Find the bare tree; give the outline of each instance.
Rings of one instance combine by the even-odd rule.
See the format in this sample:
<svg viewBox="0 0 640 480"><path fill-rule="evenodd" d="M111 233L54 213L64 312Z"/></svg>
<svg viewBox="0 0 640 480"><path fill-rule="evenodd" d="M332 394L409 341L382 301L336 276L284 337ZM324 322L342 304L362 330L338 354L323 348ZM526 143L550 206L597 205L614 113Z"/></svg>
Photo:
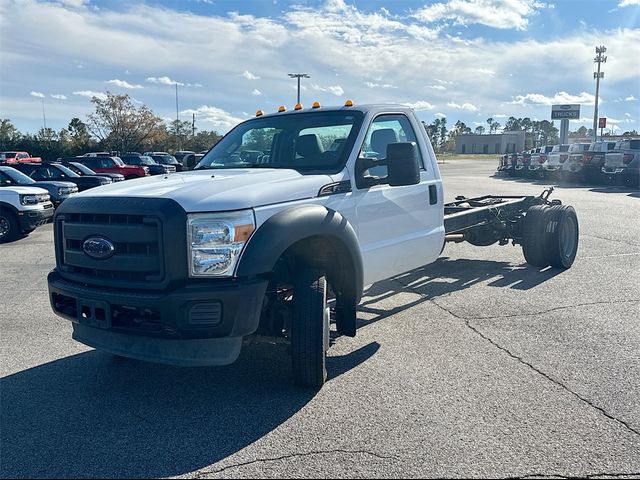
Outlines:
<svg viewBox="0 0 640 480"><path fill-rule="evenodd" d="M95 106L95 111L88 116L87 127L92 134L101 140L104 145L110 149L121 152L134 151L162 125L162 120L158 117L145 105L135 106L128 95L118 95L107 92L107 97L103 99L94 96L91 101Z"/></svg>

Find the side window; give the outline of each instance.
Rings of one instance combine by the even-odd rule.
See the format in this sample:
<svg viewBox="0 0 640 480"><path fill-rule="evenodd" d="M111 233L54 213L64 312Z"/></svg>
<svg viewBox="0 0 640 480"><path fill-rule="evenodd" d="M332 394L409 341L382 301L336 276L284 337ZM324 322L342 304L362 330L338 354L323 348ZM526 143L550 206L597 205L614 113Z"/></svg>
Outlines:
<svg viewBox="0 0 640 480"><path fill-rule="evenodd" d="M386 158L387 147L390 143L405 142L413 142L417 143L417 138L414 130L409 120L405 115L399 114L389 114L376 117L371 124L364 141L361 151L361 156L369 158L382 159ZM387 167L382 165L374 167L369 170L369 174L376 176L383 177L387 175ZM418 156L421 168L424 169L424 165L419 148L418 148Z"/></svg>
<svg viewBox="0 0 640 480"><path fill-rule="evenodd" d="M87 158L82 160L82 163L92 169L99 168L94 159L90 158Z"/></svg>
<svg viewBox="0 0 640 480"><path fill-rule="evenodd" d="M53 178L52 174L51 173L47 167L39 167L32 171L30 175L34 180L45 180Z"/></svg>
<svg viewBox="0 0 640 480"><path fill-rule="evenodd" d="M0 172L0 184L3 185L13 185L14 183L10 177L3 172Z"/></svg>
<svg viewBox="0 0 640 480"><path fill-rule="evenodd" d="M112 168L113 166L113 161L109 158L100 158L99 163L100 161L100 168Z"/></svg>

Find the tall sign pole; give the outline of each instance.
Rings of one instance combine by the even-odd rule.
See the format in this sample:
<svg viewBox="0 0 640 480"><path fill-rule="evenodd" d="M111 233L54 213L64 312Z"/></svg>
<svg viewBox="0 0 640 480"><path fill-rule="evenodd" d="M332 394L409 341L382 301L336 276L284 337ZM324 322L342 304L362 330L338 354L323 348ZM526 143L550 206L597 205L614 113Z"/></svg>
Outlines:
<svg viewBox="0 0 640 480"><path fill-rule="evenodd" d="M601 63L606 63L607 57L603 54L607 51L606 47L604 45L595 48L596 53L596 57L594 59L594 63L597 63L597 72L593 73L596 83L595 106L593 124L593 133L594 141L598 140L597 139L598 115L599 85L600 79L604 77L604 72L601 72Z"/></svg>

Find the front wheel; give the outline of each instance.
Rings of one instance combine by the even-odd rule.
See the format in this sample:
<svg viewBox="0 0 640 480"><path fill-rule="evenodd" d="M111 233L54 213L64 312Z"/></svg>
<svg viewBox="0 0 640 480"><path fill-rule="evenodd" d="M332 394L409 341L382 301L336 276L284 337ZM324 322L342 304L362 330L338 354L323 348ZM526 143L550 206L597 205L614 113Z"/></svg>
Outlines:
<svg viewBox="0 0 640 480"><path fill-rule="evenodd" d="M293 376L296 384L307 387L321 387L325 382L327 377L326 364L326 354L329 344L329 330L330 312L327 302L327 285L324 273L317 269L305 267L299 270L294 283L293 306L293 318L291 327L292 361Z"/></svg>
<svg viewBox="0 0 640 480"><path fill-rule="evenodd" d="M15 240L18 236L20 232L19 231L18 221L13 213L5 209L0 209L0 243L9 242Z"/></svg>

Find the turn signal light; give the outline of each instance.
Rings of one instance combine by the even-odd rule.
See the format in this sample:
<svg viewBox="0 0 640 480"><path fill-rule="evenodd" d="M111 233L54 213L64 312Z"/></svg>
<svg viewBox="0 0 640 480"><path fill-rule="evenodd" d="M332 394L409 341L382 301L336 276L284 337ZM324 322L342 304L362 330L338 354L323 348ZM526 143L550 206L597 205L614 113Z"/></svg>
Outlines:
<svg viewBox="0 0 640 480"><path fill-rule="evenodd" d="M303 108L301 104L299 103L297 103L294 108L294 110L301 110Z"/></svg>
<svg viewBox="0 0 640 480"><path fill-rule="evenodd" d="M351 100L347 100L344 105L344 106L348 107L352 107L353 105L353 101Z"/></svg>
<svg viewBox="0 0 640 480"><path fill-rule="evenodd" d="M539 163L542 164L546 162L547 158L547 156L545 155L540 155L539 159Z"/></svg>
<svg viewBox="0 0 640 480"><path fill-rule="evenodd" d="M278 110L279 113L287 111L286 110L285 105L284 107L283 105L279 107Z"/></svg>
<svg viewBox="0 0 640 480"><path fill-rule="evenodd" d="M560 163L564 163L568 158L568 155L560 155Z"/></svg>
<svg viewBox="0 0 640 480"><path fill-rule="evenodd" d="M634 154L624 154L623 157L623 162L625 165L630 163L634 157Z"/></svg>
<svg viewBox="0 0 640 480"><path fill-rule="evenodd" d="M321 105L320 104L318 101L315 101L314 103L313 101L312 108L320 108Z"/></svg>
<svg viewBox="0 0 640 480"><path fill-rule="evenodd" d="M589 163L592 159L594 157L590 154L584 154L583 157L583 164Z"/></svg>
<svg viewBox="0 0 640 480"><path fill-rule="evenodd" d="M258 117L263 115L265 113L261 110L257 110L256 113L256 115L254 116Z"/></svg>

